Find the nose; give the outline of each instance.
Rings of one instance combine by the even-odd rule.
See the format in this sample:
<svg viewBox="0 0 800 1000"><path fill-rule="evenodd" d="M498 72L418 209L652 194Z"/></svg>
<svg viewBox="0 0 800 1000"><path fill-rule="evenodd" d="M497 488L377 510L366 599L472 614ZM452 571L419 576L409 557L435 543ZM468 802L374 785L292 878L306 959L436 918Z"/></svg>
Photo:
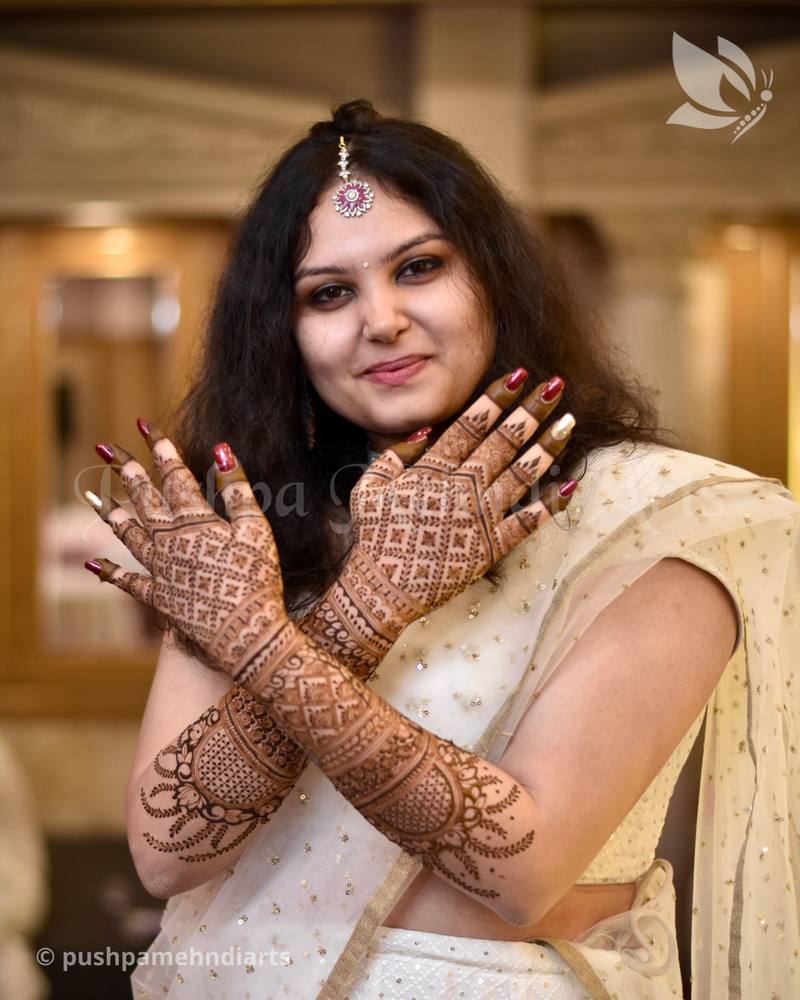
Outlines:
<svg viewBox="0 0 800 1000"><path fill-rule="evenodd" d="M393 343L401 333L409 327L409 320L401 304L396 286L392 282L390 286L376 287L363 291L360 297L363 311L363 325L362 334L367 340L385 343Z"/></svg>

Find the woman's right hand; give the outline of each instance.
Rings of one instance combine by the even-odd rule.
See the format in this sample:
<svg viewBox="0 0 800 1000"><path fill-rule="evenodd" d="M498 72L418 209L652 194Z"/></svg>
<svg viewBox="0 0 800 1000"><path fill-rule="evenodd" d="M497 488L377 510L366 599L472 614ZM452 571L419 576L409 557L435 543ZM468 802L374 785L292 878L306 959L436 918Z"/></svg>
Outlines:
<svg viewBox="0 0 800 1000"><path fill-rule="evenodd" d="M448 602L478 579L527 536L566 505L576 483L550 487L537 501L506 517L507 512L543 474L566 445L575 422L568 413L548 429L532 447L515 457L559 401L564 382L557 378L538 386L492 434L486 433L516 394L504 379L498 380L460 417L425 454L417 458L427 439L416 434L411 443L388 449L357 482L351 497L351 511L354 521L354 546L337 584L350 594L353 605L369 618L367 627L393 641L412 620Z"/></svg>

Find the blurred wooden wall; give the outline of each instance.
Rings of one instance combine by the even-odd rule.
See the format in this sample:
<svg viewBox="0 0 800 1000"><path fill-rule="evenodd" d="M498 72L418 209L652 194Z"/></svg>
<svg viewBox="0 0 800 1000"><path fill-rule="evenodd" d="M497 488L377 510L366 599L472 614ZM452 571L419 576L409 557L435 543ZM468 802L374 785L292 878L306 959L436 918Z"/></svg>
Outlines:
<svg viewBox="0 0 800 1000"><path fill-rule="evenodd" d="M87 645L87 649L53 649L43 638L40 548L42 523L55 505L57 468L50 363L58 336L43 306L47 285L56 276L172 275L180 292L181 317L145 399L132 398L125 370L116 366L116 376L86 389L114 397L125 429L109 428L144 463L149 459L134 422L143 406L159 404L151 419L163 420L166 425L190 375L194 348L229 239L230 227L224 223L163 223L127 227L124 252L108 253L108 229L9 225L0 228L0 431L8 472L7 488L0 492L0 703L3 715L137 717L142 711L157 653L154 643L125 649ZM87 439L85 466L102 466ZM81 487L99 490L100 471L95 484Z"/></svg>

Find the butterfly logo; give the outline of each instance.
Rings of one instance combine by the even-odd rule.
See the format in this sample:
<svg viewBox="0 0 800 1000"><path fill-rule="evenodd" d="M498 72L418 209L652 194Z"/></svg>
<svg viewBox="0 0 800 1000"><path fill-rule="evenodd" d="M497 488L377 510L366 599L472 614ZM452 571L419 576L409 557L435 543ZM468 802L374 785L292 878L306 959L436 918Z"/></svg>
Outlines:
<svg viewBox="0 0 800 1000"><path fill-rule="evenodd" d="M752 62L744 51L733 43L721 37L717 38L719 58L705 51L673 32L673 63L679 83L690 100L679 107L668 120L667 124L679 124L702 129L719 129L735 123L733 143L764 117L768 102L773 98L771 90L773 75L770 69L769 82L762 69L764 88L757 94L757 77ZM749 111L741 114L722 99L721 88L723 79L745 97Z"/></svg>

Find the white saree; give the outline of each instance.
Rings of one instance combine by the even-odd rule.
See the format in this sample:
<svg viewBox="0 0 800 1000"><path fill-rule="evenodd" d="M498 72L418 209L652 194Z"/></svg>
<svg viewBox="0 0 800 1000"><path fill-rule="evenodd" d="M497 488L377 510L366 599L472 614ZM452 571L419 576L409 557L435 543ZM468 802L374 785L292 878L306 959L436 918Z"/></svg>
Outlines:
<svg viewBox="0 0 800 1000"><path fill-rule="evenodd" d="M797 994L800 939L797 896L798 820L800 716L792 685L800 611L800 568L793 528L798 508L781 485L705 458L657 447L628 445L595 452L568 511L546 525L505 560L506 576L498 589L481 580L453 602L408 627L370 682L383 698L430 730L496 763L529 705L592 620L621 591L662 558L685 558L717 576L732 594L740 613L742 639L709 704L699 821L694 906L693 1000L787 999ZM288 798L228 873L169 901L159 937L133 976L134 997L328 1000L358 993L358 967L385 915L419 869L419 863L376 832L314 766L309 766ZM591 929L577 943L610 992L625 997L632 974L651 982L653 997L679 990L670 907L655 883L654 900L640 899L634 912ZM643 876L654 857L636 857Z"/></svg>

